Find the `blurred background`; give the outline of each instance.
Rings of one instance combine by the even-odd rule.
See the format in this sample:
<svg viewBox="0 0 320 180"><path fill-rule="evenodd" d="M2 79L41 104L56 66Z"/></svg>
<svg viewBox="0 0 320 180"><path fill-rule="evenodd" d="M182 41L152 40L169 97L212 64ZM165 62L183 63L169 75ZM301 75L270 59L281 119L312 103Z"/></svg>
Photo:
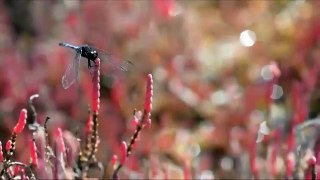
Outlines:
<svg viewBox="0 0 320 180"><path fill-rule="evenodd" d="M115 62L129 60L133 63L128 72L122 72L104 61L101 76L100 144L98 154L98 159L108 165L112 154L118 154L121 140L129 140L134 130L131 120L134 108L143 109L146 82L145 78L148 73L152 73L154 78L154 92L151 129L144 129L133 152L119 177L139 178L146 174L151 178L163 178L163 171L171 171L171 178L183 178L184 168L190 168L194 177L206 179L211 178L250 178L256 171L261 178L285 177L288 171L284 165L287 161L287 154L295 150L298 143L290 144L290 136L295 125L317 117L320 106L319 77L320 53L320 1L291 0L273 1L262 0L250 1L227 0L199 1L155 0L149 1L55 0L0 0L0 141L5 142L17 120L20 109L26 107L28 98L37 92L40 96L34 103L37 110L39 123L43 125L46 115L51 117L49 129L58 126L83 138L91 87L91 78L86 61L82 61L79 83L66 90L61 86L61 78L67 66L72 60L72 51L58 46L59 41L78 45L89 43L112 54ZM269 138L256 145L256 137L261 122L267 122L271 132ZM16 158L28 163L28 154L23 148L28 142L18 138ZM310 142L316 142L318 135L313 132ZM312 143L306 143L313 153Z"/></svg>

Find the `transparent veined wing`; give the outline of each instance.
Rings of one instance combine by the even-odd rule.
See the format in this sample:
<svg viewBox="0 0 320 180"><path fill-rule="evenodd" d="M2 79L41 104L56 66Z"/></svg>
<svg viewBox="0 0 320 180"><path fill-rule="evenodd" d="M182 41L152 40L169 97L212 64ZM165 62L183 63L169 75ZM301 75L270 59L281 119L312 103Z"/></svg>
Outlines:
<svg viewBox="0 0 320 180"><path fill-rule="evenodd" d="M73 84L77 81L78 81L79 75L80 62L81 56L81 49L77 49L77 51L74 58L68 66L62 78L62 85L64 89L67 89Z"/></svg>
<svg viewBox="0 0 320 180"><path fill-rule="evenodd" d="M94 50L98 52L98 56L101 60L102 62L106 62L112 66L112 67L120 70L126 72L130 69L133 64L131 61L127 60L120 60L116 61L113 57L111 53L106 52L98 48L94 47L92 47Z"/></svg>

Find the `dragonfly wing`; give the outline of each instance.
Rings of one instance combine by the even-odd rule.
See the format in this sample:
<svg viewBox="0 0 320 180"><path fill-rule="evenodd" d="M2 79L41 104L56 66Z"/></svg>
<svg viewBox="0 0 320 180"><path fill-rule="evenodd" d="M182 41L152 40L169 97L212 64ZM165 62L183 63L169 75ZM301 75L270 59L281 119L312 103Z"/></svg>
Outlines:
<svg viewBox="0 0 320 180"><path fill-rule="evenodd" d="M127 72L133 64L131 61L125 60L116 61L112 56L111 54L104 51L95 47L92 48L98 52L98 55L103 62L105 61L110 64L113 68L116 68L122 71Z"/></svg>
<svg viewBox="0 0 320 180"><path fill-rule="evenodd" d="M75 83L75 81L78 81L80 64L81 54L81 48L76 54L74 58L70 64L68 66L62 78L62 85L64 89L68 89L71 85Z"/></svg>

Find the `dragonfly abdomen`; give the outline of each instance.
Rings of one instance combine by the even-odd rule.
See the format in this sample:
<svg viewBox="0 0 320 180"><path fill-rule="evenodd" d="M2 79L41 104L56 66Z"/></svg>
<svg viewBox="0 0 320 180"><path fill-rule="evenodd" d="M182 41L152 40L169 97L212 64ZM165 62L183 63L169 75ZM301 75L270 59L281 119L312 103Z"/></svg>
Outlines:
<svg viewBox="0 0 320 180"><path fill-rule="evenodd" d="M76 50L78 52L79 51L79 47L66 43L61 42L60 41L59 46L62 46L70 48Z"/></svg>

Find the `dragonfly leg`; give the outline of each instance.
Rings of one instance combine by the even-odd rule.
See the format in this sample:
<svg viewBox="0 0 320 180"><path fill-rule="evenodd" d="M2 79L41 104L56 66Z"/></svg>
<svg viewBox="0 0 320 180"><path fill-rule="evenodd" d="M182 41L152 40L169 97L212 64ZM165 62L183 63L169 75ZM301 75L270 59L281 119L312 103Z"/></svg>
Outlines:
<svg viewBox="0 0 320 180"><path fill-rule="evenodd" d="M90 69L92 66L90 60L88 58L88 68Z"/></svg>

